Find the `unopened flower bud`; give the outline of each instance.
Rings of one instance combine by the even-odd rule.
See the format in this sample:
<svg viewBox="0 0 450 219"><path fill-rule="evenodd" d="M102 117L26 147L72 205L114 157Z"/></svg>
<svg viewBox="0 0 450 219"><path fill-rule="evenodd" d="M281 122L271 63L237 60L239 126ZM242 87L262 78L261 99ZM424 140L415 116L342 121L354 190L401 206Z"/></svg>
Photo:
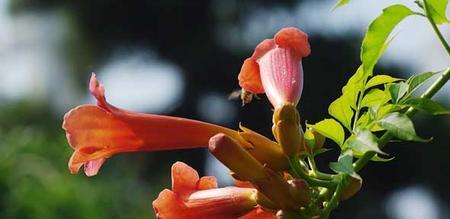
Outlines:
<svg viewBox="0 0 450 219"><path fill-rule="evenodd" d="M240 126L241 132L238 133L245 141L249 143L250 146L243 146L252 156L262 164L266 166L275 171L279 171L288 170L290 167L287 157L283 153L281 147L275 142L247 128Z"/></svg>
<svg viewBox="0 0 450 219"><path fill-rule="evenodd" d="M308 206L311 201L311 192L308 185L305 180L299 179L295 179L293 180L289 180L288 182L290 186L291 195L300 206L304 207Z"/></svg>
<svg viewBox="0 0 450 219"><path fill-rule="evenodd" d="M293 209L297 208L297 203L293 198L290 189L290 187L286 180L280 175L265 167L266 173L269 175L266 178L253 181L253 183L259 191L263 194L269 199L277 206L282 209Z"/></svg>
<svg viewBox="0 0 450 219"><path fill-rule="evenodd" d="M273 121L274 125L272 130L275 137L281 146L284 154L288 156L293 156L297 154L302 150L303 144L303 131L300 125L300 116L295 106L291 104L285 104L275 109L273 116Z"/></svg>
<svg viewBox="0 0 450 219"><path fill-rule="evenodd" d="M252 181L258 179L266 178L267 176L266 172L262 164L260 163L250 154L234 140L230 137L222 133L219 133L211 138L209 142L209 151L220 161L232 171L234 172L234 176L241 180Z"/></svg>

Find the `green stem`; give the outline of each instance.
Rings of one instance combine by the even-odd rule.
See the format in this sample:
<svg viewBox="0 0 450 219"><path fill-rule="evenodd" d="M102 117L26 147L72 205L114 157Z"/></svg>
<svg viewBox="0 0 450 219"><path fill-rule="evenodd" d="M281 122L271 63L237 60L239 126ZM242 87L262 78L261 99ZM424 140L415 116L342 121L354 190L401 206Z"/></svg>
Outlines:
<svg viewBox="0 0 450 219"><path fill-rule="evenodd" d="M431 15L429 6L427 2L427 0L423 0L424 2L424 7L426 15L430 23L438 37L448 54L450 57L450 48L449 44L448 44L440 31L437 26Z"/></svg>
<svg viewBox="0 0 450 219"><path fill-rule="evenodd" d="M338 182L336 189L333 194L330 200L326 206L323 210L321 215L321 219L327 219L329 216L332 210L336 208L338 206L340 199L342 193L347 183L347 181L348 175L344 175L346 174L342 175L338 175L339 179L337 180Z"/></svg>
<svg viewBox="0 0 450 219"><path fill-rule="evenodd" d="M440 78L435 81L426 91L426 92L419 97L423 98L430 98L434 96L445 84L450 78L450 68L448 68L440 77ZM374 152L367 152L353 164L354 169L358 172L359 171L365 166L376 153ZM385 132L379 140L378 144L379 144L380 149L384 147L394 136L389 132ZM409 107L405 114L410 117L412 117L417 111L417 110L411 107Z"/></svg>
<svg viewBox="0 0 450 219"><path fill-rule="evenodd" d="M329 181L318 179L311 177L304 171L296 157L290 157L289 160L291 167L293 173L296 178L300 178L305 180L310 186L316 186L320 187L333 188L335 187L335 183L331 181Z"/></svg>
<svg viewBox="0 0 450 219"><path fill-rule="evenodd" d="M320 179L331 180L333 176L333 175L325 173L322 172L318 170L316 163L313 157L312 156L308 156L308 161L309 165L311 168L310 175L311 175Z"/></svg>

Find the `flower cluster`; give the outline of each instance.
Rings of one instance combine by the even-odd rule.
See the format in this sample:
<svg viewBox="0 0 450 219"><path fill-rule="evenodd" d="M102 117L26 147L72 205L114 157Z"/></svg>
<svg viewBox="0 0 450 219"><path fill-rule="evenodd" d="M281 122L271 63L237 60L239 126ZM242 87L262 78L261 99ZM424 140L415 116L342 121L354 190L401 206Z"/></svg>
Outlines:
<svg viewBox="0 0 450 219"><path fill-rule="evenodd" d="M271 140L247 128L241 126L239 131L204 122L168 116L137 113L118 108L108 103L105 97L105 89L97 80L93 73L90 82L90 91L97 101L97 105L84 105L74 108L65 115L63 126L70 146L75 150L69 162L69 170L75 174L82 166L87 176L96 175L106 159L116 154L127 152L184 149L208 146L209 152L230 169L232 175L236 181L236 186L232 187L219 188L214 177L208 176L200 178L195 170L183 163L177 162L172 167L172 190L163 190L152 204L158 218L165 219L186 218L217 219L246 218L289 218L291 214L311 208L313 196L321 192L326 193L326 184L322 185L320 180L314 181L305 180L302 172L293 171L293 166L302 165L298 158L316 152L323 146L324 137L310 130L304 132L300 124L300 116L296 108L301 96L303 83L302 59L310 54L308 35L296 28L291 27L282 29L271 39L266 39L259 44L250 58L246 59L238 76L239 83L244 93L255 94L265 93L274 108L272 132L276 141ZM317 182L322 190L312 188ZM304 134L312 136L305 140ZM310 214L314 216L314 208Z"/></svg>

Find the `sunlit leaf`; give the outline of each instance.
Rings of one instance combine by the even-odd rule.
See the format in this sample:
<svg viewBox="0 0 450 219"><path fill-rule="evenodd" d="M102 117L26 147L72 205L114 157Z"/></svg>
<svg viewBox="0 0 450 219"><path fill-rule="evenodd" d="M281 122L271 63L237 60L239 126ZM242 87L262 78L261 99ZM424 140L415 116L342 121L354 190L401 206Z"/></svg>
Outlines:
<svg viewBox="0 0 450 219"><path fill-rule="evenodd" d="M364 112L359 118L357 122L357 126L363 128L367 126L371 120L370 116L368 112Z"/></svg>
<svg viewBox="0 0 450 219"><path fill-rule="evenodd" d="M426 3L427 3L430 14L435 23L438 24L449 23L449 21L447 17L446 16L446 9L448 4L448 0L427 0Z"/></svg>
<svg viewBox="0 0 450 219"><path fill-rule="evenodd" d="M346 85L342 88L342 93L349 102L352 108L356 110L356 104L358 96L358 93L362 91L363 89L363 83L365 79L365 77L362 66L360 66L355 73L348 81Z"/></svg>
<svg viewBox="0 0 450 219"><path fill-rule="evenodd" d="M412 93L426 82L434 76L438 74L440 72L425 72L425 73L414 75L407 80L406 82L409 86L408 91L408 93Z"/></svg>
<svg viewBox="0 0 450 219"><path fill-rule="evenodd" d="M312 150L313 150L316 144L315 140L315 136L314 135L310 129L307 129L304 134L304 139L308 147Z"/></svg>
<svg viewBox="0 0 450 219"><path fill-rule="evenodd" d="M330 105L328 109L329 114L335 118L339 121L349 130L351 129L351 123L353 115L353 111L351 108L351 103L348 98L344 97L346 96L341 96L341 97L337 99L332 103Z"/></svg>
<svg viewBox="0 0 450 219"><path fill-rule="evenodd" d="M335 142L340 146L342 146L344 141L345 135L345 133L343 128L340 124L340 123L333 119L325 119L313 125L307 124L308 126L327 138L331 139Z"/></svg>
<svg viewBox="0 0 450 219"><path fill-rule="evenodd" d="M410 98L403 102L402 104L406 105L431 114L434 115L450 115L450 109L447 108L439 103L427 98Z"/></svg>
<svg viewBox="0 0 450 219"><path fill-rule="evenodd" d="M352 163L353 163L353 155L351 150L346 150L340 155L337 162L331 162L330 164L330 168L337 173L345 173L351 175L355 174Z"/></svg>
<svg viewBox="0 0 450 219"><path fill-rule="evenodd" d="M379 89L371 89L364 97L361 102L361 107L369 107L374 106L381 105L389 101L390 99L389 95L388 95L383 91Z"/></svg>
<svg viewBox="0 0 450 219"><path fill-rule="evenodd" d="M380 120L379 120L378 124L394 135L396 137L399 139L403 140L412 141L427 142L428 140L422 138L416 135L415 129L413 124L409 117L405 115L398 112L394 112L387 115Z"/></svg>
<svg viewBox="0 0 450 219"><path fill-rule="evenodd" d="M372 134L369 130L365 129L362 130L356 133L356 135L351 136L346 143L346 146L356 153L363 154L367 152L372 151L378 153L385 154L384 152L379 149L376 136Z"/></svg>
<svg viewBox="0 0 450 219"><path fill-rule="evenodd" d="M386 46L386 42L390 34L397 24L403 20L406 17L413 14L411 10L405 6L401 5L394 5L384 9L382 14L377 17L370 25L363 41L361 51L361 60L363 64L364 73L370 75L371 75L374 67L381 55Z"/></svg>
<svg viewBox="0 0 450 219"><path fill-rule="evenodd" d="M391 97L393 103L396 103L408 92L409 86L407 83L403 82L399 82L399 83L392 84L389 86L389 90Z"/></svg>
<svg viewBox="0 0 450 219"><path fill-rule="evenodd" d="M335 8L336 8L340 7L350 2L350 0L340 0L336 3Z"/></svg>
<svg viewBox="0 0 450 219"><path fill-rule="evenodd" d="M402 79L397 78L394 78L388 75L376 75L368 81L366 85L366 89L379 85L394 82Z"/></svg>

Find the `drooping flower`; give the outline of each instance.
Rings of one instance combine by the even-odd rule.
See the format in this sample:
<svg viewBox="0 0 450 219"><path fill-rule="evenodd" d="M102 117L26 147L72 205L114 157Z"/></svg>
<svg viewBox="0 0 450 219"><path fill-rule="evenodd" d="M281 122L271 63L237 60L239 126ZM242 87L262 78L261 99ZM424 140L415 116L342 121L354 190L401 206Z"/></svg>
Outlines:
<svg viewBox="0 0 450 219"><path fill-rule="evenodd" d="M97 100L97 105L83 105L70 110L64 117L63 129L65 130L67 139L71 147L75 150L69 162L69 168L72 173L77 173L83 165L87 176L96 175L105 160L115 154L127 152L183 149L207 146L210 137L218 133L224 133L236 140L252 154L258 160L275 169L287 169L289 165L278 145L265 137L246 129L242 132L237 131L216 125L189 119L160 115L137 113L117 108L106 101L104 85L99 84L94 73L91 78L89 87L92 94Z"/></svg>
<svg viewBox="0 0 450 219"><path fill-rule="evenodd" d="M181 162L176 162L172 167L172 190L166 189L161 192L158 197L153 203L153 207L158 219L176 219L180 218L187 219L253 219L261 218L266 219L275 219L274 213L267 212L258 207L256 200L257 191L253 188L246 188L232 187L218 188L215 177L208 176L200 178L197 172L192 168Z"/></svg>
<svg viewBox="0 0 450 219"><path fill-rule="evenodd" d="M303 72L301 60L310 54L310 47L307 34L296 28L290 27L281 29L272 39L267 39L261 42L256 48L252 56L245 60L238 77L240 86L246 91L257 94L260 93L265 93L272 104L276 109L279 105L288 103L296 105L300 99L303 87Z"/></svg>

